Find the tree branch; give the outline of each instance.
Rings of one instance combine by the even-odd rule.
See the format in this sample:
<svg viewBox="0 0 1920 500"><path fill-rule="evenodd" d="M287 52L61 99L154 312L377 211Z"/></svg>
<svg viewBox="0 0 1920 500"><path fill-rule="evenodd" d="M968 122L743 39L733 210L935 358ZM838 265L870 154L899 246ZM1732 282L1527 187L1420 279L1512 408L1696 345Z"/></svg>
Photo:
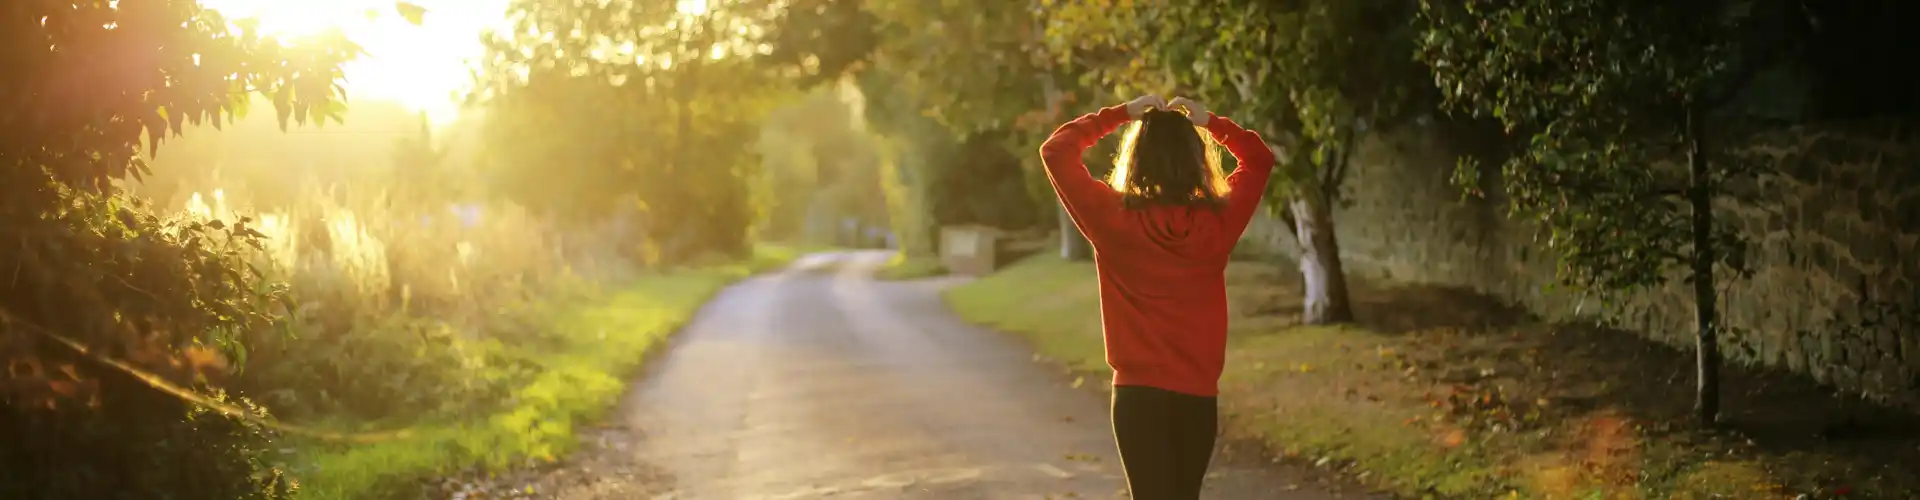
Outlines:
<svg viewBox="0 0 1920 500"><path fill-rule="evenodd" d="M1276 219L1283 223L1287 229L1288 236L1294 240L1298 245L1299 237L1299 229L1297 221L1291 212L1291 204L1281 204L1279 214L1276 215Z"/></svg>
<svg viewBox="0 0 1920 500"><path fill-rule="evenodd" d="M1326 170L1326 174L1321 183L1322 193L1330 204L1334 200L1339 192L1340 184L1344 178L1349 167L1353 153L1356 148L1353 143L1355 134L1352 125L1343 127L1335 144L1337 151L1334 161Z"/></svg>

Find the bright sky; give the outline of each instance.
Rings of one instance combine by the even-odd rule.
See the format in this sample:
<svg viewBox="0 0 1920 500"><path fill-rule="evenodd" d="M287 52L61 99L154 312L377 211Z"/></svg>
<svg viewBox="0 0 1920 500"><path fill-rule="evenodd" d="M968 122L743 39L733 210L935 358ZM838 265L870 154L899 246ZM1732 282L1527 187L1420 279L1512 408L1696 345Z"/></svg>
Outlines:
<svg viewBox="0 0 1920 500"><path fill-rule="evenodd" d="M505 14L510 0L414 0L410 2L427 10L423 24L415 26L398 15L394 0L200 0L201 4L232 18L256 17L265 33L291 37L319 32L331 27L339 27L369 54L345 68L346 86L350 98L391 100L427 113L435 123L447 123L459 113L458 99L471 85L470 63L485 55L479 36L487 29L511 29ZM690 13L705 12L709 0L676 0L679 11Z"/></svg>
<svg viewBox="0 0 1920 500"><path fill-rule="evenodd" d="M414 4L428 9L422 25L416 26L399 17L393 0L201 0L201 4L232 18L253 17L260 21L260 28L267 33L290 37L319 32L337 26L369 53L345 68L346 86L350 98L392 100L427 113L434 122L445 123L458 114L458 99L472 83L468 64L484 54L479 35L486 29L509 27L504 15L509 0L412 0Z"/></svg>

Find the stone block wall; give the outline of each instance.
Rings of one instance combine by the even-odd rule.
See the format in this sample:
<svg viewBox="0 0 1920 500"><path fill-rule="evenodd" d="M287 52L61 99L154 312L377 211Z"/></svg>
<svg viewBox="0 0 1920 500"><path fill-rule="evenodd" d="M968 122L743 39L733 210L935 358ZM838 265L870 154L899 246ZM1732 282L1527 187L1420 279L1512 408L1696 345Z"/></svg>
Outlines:
<svg viewBox="0 0 1920 500"><path fill-rule="evenodd" d="M1722 312L1733 334L1723 342L1731 360L1784 367L1838 387L1894 403L1920 407L1920 299L1914 298L1920 263L1911 253L1920 241L1920 142L1862 130L1775 130L1742 142L1740 149L1775 172L1749 184L1750 203L1724 203L1718 213L1744 230L1754 243L1749 256L1756 272L1751 280L1723 282ZM1336 209L1337 232L1348 271L1364 278L1464 287L1520 305L1548 319L1600 318L1664 343L1692 345L1692 290L1676 280L1670 287L1633 296L1604 310L1598 302L1555 289L1553 256L1543 253L1527 223L1508 219L1495 200L1465 199L1448 180L1458 152L1430 130L1414 129L1369 141L1358 154L1345 188L1347 204ZM1269 220L1248 235L1271 244L1290 245Z"/></svg>

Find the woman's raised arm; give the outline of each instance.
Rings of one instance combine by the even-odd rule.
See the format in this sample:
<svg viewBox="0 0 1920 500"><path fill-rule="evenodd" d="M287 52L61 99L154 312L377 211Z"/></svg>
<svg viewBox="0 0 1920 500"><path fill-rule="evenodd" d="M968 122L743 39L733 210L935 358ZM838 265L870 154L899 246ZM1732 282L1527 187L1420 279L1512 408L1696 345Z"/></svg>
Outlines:
<svg viewBox="0 0 1920 500"><path fill-rule="evenodd" d="M1040 152L1044 168L1057 195L1082 233L1086 235L1088 228L1084 218L1092 214L1118 211L1121 196L1107 185L1094 178L1082 161L1082 157L1086 149L1127 122L1137 118L1149 108L1165 107L1165 102L1156 96L1145 96L1123 104L1103 108L1094 113L1083 115L1058 127L1041 146Z"/></svg>
<svg viewBox="0 0 1920 500"><path fill-rule="evenodd" d="M1248 224L1266 191L1275 162L1275 154L1257 133L1243 128L1230 119L1213 114L1199 103L1180 96L1171 102L1169 106L1186 108L1189 117L1196 125L1206 128L1214 139L1223 145L1235 159L1238 166L1227 178L1229 191L1225 217L1227 225L1226 236L1237 240Z"/></svg>

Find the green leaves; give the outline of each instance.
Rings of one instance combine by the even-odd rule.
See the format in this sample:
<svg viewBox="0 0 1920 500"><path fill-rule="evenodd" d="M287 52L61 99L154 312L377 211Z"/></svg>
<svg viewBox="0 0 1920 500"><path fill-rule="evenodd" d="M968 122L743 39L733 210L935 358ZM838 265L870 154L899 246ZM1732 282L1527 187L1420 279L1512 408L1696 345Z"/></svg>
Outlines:
<svg viewBox="0 0 1920 500"><path fill-rule="evenodd" d="M793 92L782 67L761 59L779 12L758 1L715 2L706 13L685 16L672 8L674 2L530 0L512 3L510 14L523 21L523 29L492 36L472 101L489 107L487 154L494 163L489 182L516 201L583 222L637 210L649 218L647 242L662 245L664 259L685 258L704 251L741 252L754 209L747 182L754 164L750 138L774 101Z"/></svg>
<svg viewBox="0 0 1920 500"><path fill-rule="evenodd" d="M1112 2L1104 0L1061 0L1044 14L1051 43L1046 46L1058 60L1079 62L1088 74L1082 83L1162 93L1176 92L1199 97L1289 151L1289 159L1270 189L1289 195L1269 197L1270 203L1283 203L1299 189L1319 190L1320 198L1334 200L1361 123L1394 124L1421 105L1432 91L1426 71L1408 58L1415 32L1401 20L1411 18L1417 4L1409 0L1378 2L1343 2L1323 0L1279 3L1245 0L1211 2Z"/></svg>
<svg viewBox="0 0 1920 500"><path fill-rule="evenodd" d="M358 48L341 36L323 36L294 45L257 37L249 21L232 22L188 0L158 0L147 2L94 2L21 5L8 19L44 19L22 24L0 49L21 56L9 59L13 85L0 85L0 123L33 125L0 141L0 185L10 189L0 200L0 223L21 239L48 243L47 250L0 244L0 261L36 269L14 282L20 291L68 312L48 316L35 304L9 302L0 306L41 327L70 333L87 345L119 347L141 342L151 358L130 360L145 366L163 366L172 349L212 331L258 329L272 319L251 278L236 271L246 264L243 251L257 234L240 227L170 223L120 195L116 182L148 174L145 161L188 125L210 122L215 126L245 110L251 92L274 91L283 116L298 117L310 108L335 109L340 96L328 91L340 76L339 65L358 53ZM123 318L109 326L64 318ZM15 345L0 332L0 346ZM291 92L297 88L319 88L321 92Z"/></svg>
<svg viewBox="0 0 1920 500"><path fill-rule="evenodd" d="M410 2L401 1L396 3L396 11L408 22L416 26L422 25L424 21L424 17L427 12L425 8Z"/></svg>
<svg viewBox="0 0 1920 500"><path fill-rule="evenodd" d="M1448 109L1496 121L1523 140L1520 151L1501 164L1499 175L1511 212L1539 223L1551 247L1559 253L1561 278L1569 284L1604 291L1630 290L1665 283L1670 267L1686 261L1694 250L1688 209L1679 196L1685 189L1702 187L1673 166L1687 138L1679 120L1686 105L1701 97L1700 85L1722 67L1718 14L1679 4L1617 0L1572 0L1549 2L1495 0L1421 1L1415 57L1430 69ZM1482 175L1475 161L1462 161L1454 180L1469 193L1479 195Z"/></svg>

